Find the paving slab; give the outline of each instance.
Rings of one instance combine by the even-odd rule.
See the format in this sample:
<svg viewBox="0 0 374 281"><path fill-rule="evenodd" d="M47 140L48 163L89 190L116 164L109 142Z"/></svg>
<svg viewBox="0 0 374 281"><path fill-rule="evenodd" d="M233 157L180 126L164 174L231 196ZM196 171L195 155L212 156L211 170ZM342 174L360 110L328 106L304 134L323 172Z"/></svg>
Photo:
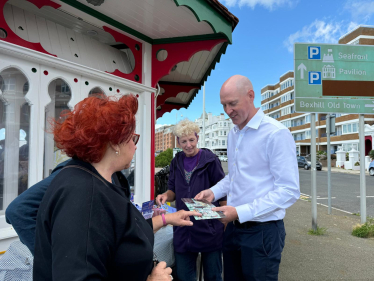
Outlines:
<svg viewBox="0 0 374 281"><path fill-rule="evenodd" d="M374 239L369 239L359 238L351 235L353 227L360 223L360 217L332 209L332 215L327 215L327 208L323 206L317 205L317 226L326 228L326 235L318 236L309 235L308 231L311 227L312 216L311 213L311 202L300 199L292 206L288 210L285 218L286 234L286 242L282 257L279 276L279 281L306 280L374 280L374 271L373 267L374 257Z"/></svg>

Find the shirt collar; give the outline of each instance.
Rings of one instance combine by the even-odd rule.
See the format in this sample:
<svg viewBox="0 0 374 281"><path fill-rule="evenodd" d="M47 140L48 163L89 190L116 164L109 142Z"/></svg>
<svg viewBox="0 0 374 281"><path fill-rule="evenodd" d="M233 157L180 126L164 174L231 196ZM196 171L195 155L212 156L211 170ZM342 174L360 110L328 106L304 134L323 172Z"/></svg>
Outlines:
<svg viewBox="0 0 374 281"><path fill-rule="evenodd" d="M264 113L261 108L258 108L257 112L249 121L245 126L246 127L245 131L250 128L254 129L258 129L261 123L264 116L265 116ZM240 131L238 126L236 125L234 128L235 132L236 132Z"/></svg>

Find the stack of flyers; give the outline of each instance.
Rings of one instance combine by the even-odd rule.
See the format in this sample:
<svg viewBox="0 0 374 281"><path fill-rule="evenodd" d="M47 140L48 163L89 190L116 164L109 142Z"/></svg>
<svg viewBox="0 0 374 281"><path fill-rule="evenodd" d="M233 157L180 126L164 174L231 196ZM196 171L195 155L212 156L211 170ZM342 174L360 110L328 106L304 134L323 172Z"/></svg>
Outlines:
<svg viewBox="0 0 374 281"><path fill-rule="evenodd" d="M152 199L151 201L147 201L142 204L142 211L141 211L144 218L147 219L152 218L153 212L153 206L154 202Z"/></svg>
<svg viewBox="0 0 374 281"><path fill-rule="evenodd" d="M205 200L201 200L201 201L193 199L194 198L182 198L182 200L186 205L190 211L196 211L202 214L201 218L196 216L193 217L197 220L214 219L224 218L225 216L222 212L218 211L219 212L213 211L210 209L217 207Z"/></svg>

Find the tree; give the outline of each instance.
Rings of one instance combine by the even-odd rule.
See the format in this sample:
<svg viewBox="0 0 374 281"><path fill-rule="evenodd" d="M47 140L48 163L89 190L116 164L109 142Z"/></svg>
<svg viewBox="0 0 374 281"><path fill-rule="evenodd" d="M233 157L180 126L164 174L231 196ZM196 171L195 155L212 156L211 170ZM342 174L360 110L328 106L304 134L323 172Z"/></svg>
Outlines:
<svg viewBox="0 0 374 281"><path fill-rule="evenodd" d="M374 159L374 150L371 150L369 153L370 158L373 159Z"/></svg>
<svg viewBox="0 0 374 281"><path fill-rule="evenodd" d="M168 149L162 152L157 156L155 158L155 167L164 167L170 165L171 162L173 158L173 150L170 148L168 148Z"/></svg>

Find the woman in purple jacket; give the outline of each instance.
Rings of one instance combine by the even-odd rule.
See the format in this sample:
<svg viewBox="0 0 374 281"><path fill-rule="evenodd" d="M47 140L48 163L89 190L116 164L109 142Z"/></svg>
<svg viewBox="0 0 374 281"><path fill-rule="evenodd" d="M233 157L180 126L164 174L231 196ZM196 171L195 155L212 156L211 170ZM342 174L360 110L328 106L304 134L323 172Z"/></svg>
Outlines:
<svg viewBox="0 0 374 281"><path fill-rule="evenodd" d="M200 192L213 186L225 176L220 161L216 155L208 149L201 149L197 148L199 128L197 124L186 119L178 123L174 128L174 135L177 136L178 142L183 151L176 154L170 165L170 174L168 184L168 191L156 197L157 205L176 200L176 204L177 210L188 210L187 206L181 200L181 198L193 198ZM180 281L192 281L196 280L196 260L199 252L201 252L202 261L204 272L204 280L209 281L221 281L222 267L221 249L223 236L224 226L221 222L215 219L201 220L196 220L191 217L194 225L188 228L184 227L174 227L174 248L176 263L176 273ZM222 198L221 202L226 198Z"/></svg>

